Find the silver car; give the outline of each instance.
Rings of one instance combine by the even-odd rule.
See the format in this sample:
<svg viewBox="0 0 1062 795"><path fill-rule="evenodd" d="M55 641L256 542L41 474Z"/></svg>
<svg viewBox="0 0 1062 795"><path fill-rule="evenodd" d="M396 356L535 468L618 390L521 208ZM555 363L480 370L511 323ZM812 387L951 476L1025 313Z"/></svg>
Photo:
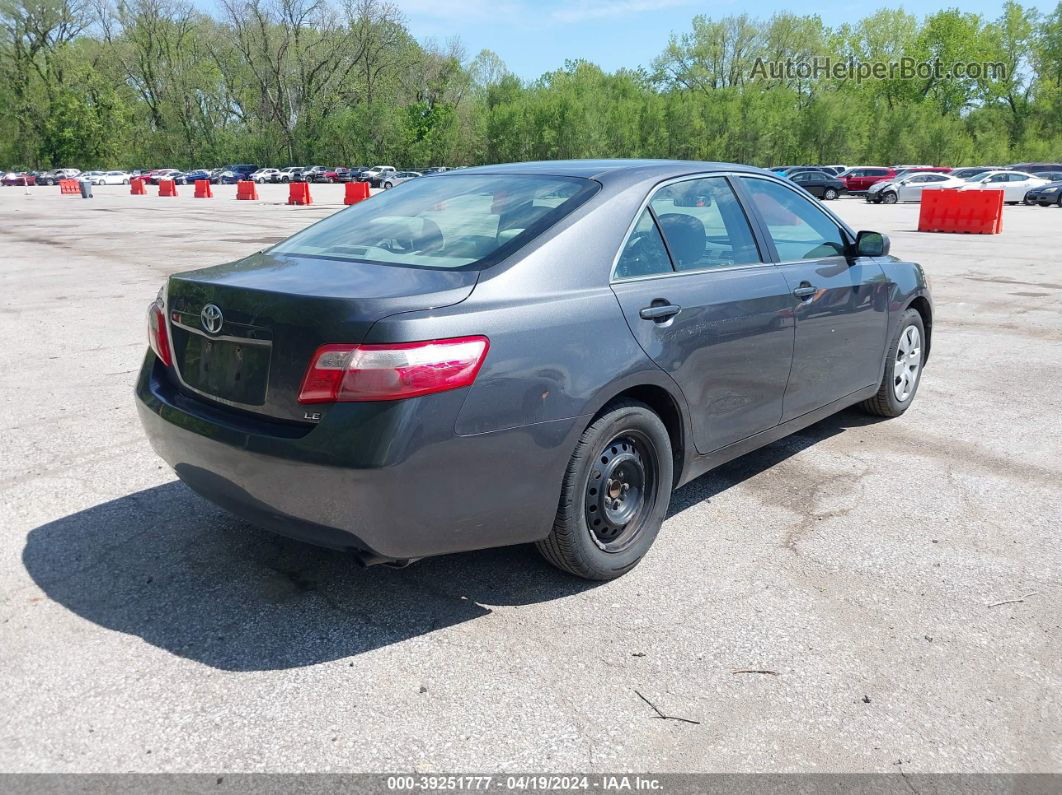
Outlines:
<svg viewBox="0 0 1062 795"><path fill-rule="evenodd" d="M387 177L382 183L383 189L389 189L409 180L422 176L422 172L408 171L399 171Z"/></svg>

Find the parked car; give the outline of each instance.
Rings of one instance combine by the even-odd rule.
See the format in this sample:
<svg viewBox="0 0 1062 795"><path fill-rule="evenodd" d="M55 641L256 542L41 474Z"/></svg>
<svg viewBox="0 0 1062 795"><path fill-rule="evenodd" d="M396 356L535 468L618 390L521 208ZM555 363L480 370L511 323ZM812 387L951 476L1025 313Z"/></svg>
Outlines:
<svg viewBox="0 0 1062 795"><path fill-rule="evenodd" d="M363 182L367 182L373 187L381 187L384 180L397 172L397 169L392 166L375 166L361 173L358 177L358 181Z"/></svg>
<svg viewBox="0 0 1062 795"><path fill-rule="evenodd" d="M192 185L197 181L202 180L210 181L212 172L206 169L195 169L181 174L175 179L179 184Z"/></svg>
<svg viewBox="0 0 1062 795"><path fill-rule="evenodd" d="M36 184L36 176L27 172L6 172L1 180L4 186L24 186Z"/></svg>
<svg viewBox="0 0 1062 795"><path fill-rule="evenodd" d="M829 165L827 166L823 166L820 168L828 173L832 173L834 176L838 176L842 173L847 170L847 166L843 165Z"/></svg>
<svg viewBox="0 0 1062 795"><path fill-rule="evenodd" d="M968 179L985 173L989 171L999 170L999 166L981 166L977 167L961 167L952 169L950 176L962 179Z"/></svg>
<svg viewBox="0 0 1062 795"><path fill-rule="evenodd" d="M784 177L791 178L798 173L813 171L821 171L821 168L814 166L791 166L779 172L774 172Z"/></svg>
<svg viewBox="0 0 1062 795"><path fill-rule="evenodd" d="M1046 170L1040 171L1031 172L1033 176L1047 180L1050 182L1062 180L1062 170Z"/></svg>
<svg viewBox="0 0 1062 795"><path fill-rule="evenodd" d="M50 186L58 184L61 179L72 179L78 177L81 173L80 169L70 168L63 168L44 172L37 178L37 184L41 184Z"/></svg>
<svg viewBox="0 0 1062 795"><path fill-rule="evenodd" d="M806 190L813 195L824 200L833 200L846 193L845 184L835 176L826 172L820 170L816 171L802 171L792 174L789 179Z"/></svg>
<svg viewBox="0 0 1062 795"><path fill-rule="evenodd" d="M1025 173L1032 173L1038 171L1057 171L1062 170L1062 163L1041 163L1034 162L1030 163L1020 163L1008 165L1004 170L1024 172Z"/></svg>
<svg viewBox="0 0 1062 795"><path fill-rule="evenodd" d="M352 181L354 177L351 169L339 166L328 170L323 175L325 181L331 183L344 183Z"/></svg>
<svg viewBox="0 0 1062 795"><path fill-rule="evenodd" d="M302 173L304 181L315 183L327 182L326 174L333 170L323 166L317 166L305 167Z"/></svg>
<svg viewBox="0 0 1062 795"><path fill-rule="evenodd" d="M846 189L849 193L864 193L869 187L877 182L894 178L896 173L892 168L876 166L853 167L842 173L839 177L845 185Z"/></svg>
<svg viewBox="0 0 1062 795"><path fill-rule="evenodd" d="M234 184L240 181L244 181L249 180L252 174L260 169L258 166L253 164L231 164L219 169L216 174L212 175L211 180L217 184Z"/></svg>
<svg viewBox="0 0 1062 795"><path fill-rule="evenodd" d="M933 306L921 266L891 255L887 236L855 231L797 186L759 169L720 163L609 160L511 164L432 176L349 207L238 263L171 275L148 311L149 348L137 381L136 406L153 448L193 490L252 523L324 546L353 551L364 563L407 562L424 556L534 541L552 564L581 577L606 581L629 571L648 551L667 512L671 491L714 467L803 428L853 404L884 417L898 417L912 404L930 348Z"/></svg>
<svg viewBox="0 0 1062 795"><path fill-rule="evenodd" d="M275 168L261 168L249 175L249 179L260 184L273 181L273 175L279 173L279 170Z"/></svg>
<svg viewBox="0 0 1062 795"><path fill-rule="evenodd" d="M432 174L441 173L451 170L451 167L439 166L430 167L421 172L424 175L428 175Z"/></svg>
<svg viewBox="0 0 1062 795"><path fill-rule="evenodd" d="M423 175L419 172L411 171L398 171L385 178L381 187L385 189L389 189L415 178Z"/></svg>
<svg viewBox="0 0 1062 795"><path fill-rule="evenodd" d="M288 183L293 181L297 181L304 167L296 166L290 166L279 170L271 176L271 181L277 183Z"/></svg>
<svg viewBox="0 0 1062 795"><path fill-rule="evenodd" d="M1036 177L1027 173L1011 170L990 171L966 181L960 190L1002 190L1004 194L1004 202L1008 204L1017 204L1023 201L1030 190L1047 184L1048 180Z"/></svg>
<svg viewBox="0 0 1062 795"><path fill-rule="evenodd" d="M121 170L109 170L111 171L97 172L91 181L96 185L118 185L129 184L131 177L129 173Z"/></svg>
<svg viewBox="0 0 1062 795"><path fill-rule="evenodd" d="M899 174L891 180L876 183L865 193L865 201L872 203L894 204L898 202L917 202L921 200L922 191L927 188L936 189L956 189L966 184L965 180L941 173L913 171Z"/></svg>
<svg viewBox="0 0 1062 795"><path fill-rule="evenodd" d="M1034 188L1027 192L1024 200L1026 204L1034 204L1044 207L1056 204L1062 209L1062 178Z"/></svg>
<svg viewBox="0 0 1062 795"><path fill-rule="evenodd" d="M159 181L165 179L167 180L174 179L181 174L180 170L169 168L162 169L155 169L147 173L144 178L147 183L153 185L157 185Z"/></svg>

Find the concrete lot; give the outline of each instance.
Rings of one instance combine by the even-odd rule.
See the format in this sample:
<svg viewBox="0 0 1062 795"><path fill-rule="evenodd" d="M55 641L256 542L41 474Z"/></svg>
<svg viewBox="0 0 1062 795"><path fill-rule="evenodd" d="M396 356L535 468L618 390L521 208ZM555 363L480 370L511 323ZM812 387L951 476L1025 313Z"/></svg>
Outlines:
<svg viewBox="0 0 1062 795"><path fill-rule="evenodd" d="M26 771L412 770L425 771L1062 771L1062 440L1058 411L1062 384L1062 210L1007 206L1002 236L987 237L917 234L917 206L870 206L851 198L831 205L854 226L890 233L896 253L921 260L932 279L938 306L933 351L916 403L903 418L883 422L849 411L701 478L678 492L662 532L643 565L615 583L593 586L556 573L527 547L425 560L405 570L359 569L350 558L257 532L194 496L153 456L135 417L131 388L145 348L144 310L168 273L243 256L337 209L342 186L313 186L313 207L284 207L285 189L266 187L260 203L235 202L233 187L216 188L212 201L128 196L126 188L98 188L92 202L47 189L0 188L0 679L0 769ZM660 720L639 693L665 713L699 722Z"/></svg>

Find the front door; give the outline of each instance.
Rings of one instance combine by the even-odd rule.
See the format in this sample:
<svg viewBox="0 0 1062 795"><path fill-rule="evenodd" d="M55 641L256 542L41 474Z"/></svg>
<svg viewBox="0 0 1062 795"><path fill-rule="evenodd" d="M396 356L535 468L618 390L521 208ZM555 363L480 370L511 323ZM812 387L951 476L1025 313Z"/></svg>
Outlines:
<svg viewBox="0 0 1062 795"><path fill-rule="evenodd" d="M754 177L741 178L778 258L778 268L788 284L797 323L792 371L785 394L782 421L790 420L880 381L888 322L888 281L881 266L873 258L848 259L849 243L845 231L814 202L778 182Z"/></svg>
<svg viewBox="0 0 1062 795"><path fill-rule="evenodd" d="M751 231L750 224L726 177L715 176L683 180L658 189L628 238L616 266L612 287L633 333L645 352L679 384L689 406L697 450L705 454L777 425L782 415L782 402L792 360L794 334L792 293L781 270L763 260Z"/></svg>

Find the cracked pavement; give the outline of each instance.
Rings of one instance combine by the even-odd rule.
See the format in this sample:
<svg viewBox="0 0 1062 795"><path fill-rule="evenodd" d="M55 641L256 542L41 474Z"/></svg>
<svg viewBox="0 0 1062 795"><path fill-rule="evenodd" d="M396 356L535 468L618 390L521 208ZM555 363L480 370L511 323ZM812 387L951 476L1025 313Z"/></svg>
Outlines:
<svg viewBox="0 0 1062 795"><path fill-rule="evenodd" d="M58 189L0 188L0 332L0 517L0 769L11 771L872 771L881 772L1062 771L1062 442L1056 410L1062 385L1062 273L1053 252L1062 247L1062 211L1007 206L1002 236L918 235L917 205L871 206L850 198L830 205L854 226L890 233L894 252L923 262L938 301L932 354L914 407L900 420L878 421L850 410L730 464L678 490L661 534L644 563L616 582L594 586L557 573L525 547L439 557L400 570L359 568L347 557L259 532L194 496L152 454L135 417L131 387L145 347L144 311L167 273L237 258L338 209L342 187L314 185L312 207L286 207L280 187L263 186L264 203L236 203L222 187L211 201L128 196L122 188L96 188L93 201L59 195Z"/></svg>

